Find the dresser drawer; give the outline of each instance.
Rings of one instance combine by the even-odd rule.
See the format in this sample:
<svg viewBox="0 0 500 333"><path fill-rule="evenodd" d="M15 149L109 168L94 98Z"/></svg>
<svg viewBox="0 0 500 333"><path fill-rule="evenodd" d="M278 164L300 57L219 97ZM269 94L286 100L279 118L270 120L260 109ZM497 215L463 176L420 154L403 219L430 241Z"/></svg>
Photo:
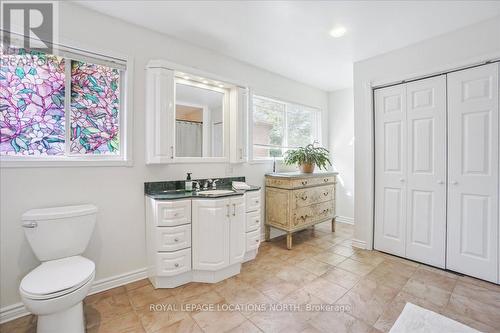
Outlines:
<svg viewBox="0 0 500 333"><path fill-rule="evenodd" d="M261 222L261 212L262 211L258 210L256 211L247 213L246 216L246 231L248 232L256 230L260 228Z"/></svg>
<svg viewBox="0 0 500 333"><path fill-rule="evenodd" d="M334 217L334 201L325 202L308 206L297 209L293 216L292 224L292 228L294 228L312 223L316 221L326 220Z"/></svg>
<svg viewBox="0 0 500 333"><path fill-rule="evenodd" d="M335 180L335 176L326 176L322 177L314 177L298 179L294 179L292 183L293 188L297 188L314 186L330 184L333 184Z"/></svg>
<svg viewBox="0 0 500 333"><path fill-rule="evenodd" d="M160 202L157 203L157 226L175 226L180 225L187 224L191 223L191 200L178 200L180 201Z"/></svg>
<svg viewBox="0 0 500 333"><path fill-rule="evenodd" d="M192 226L189 224L171 227L156 227L154 231L156 235L156 251L174 251L187 248L191 246L191 227Z"/></svg>
<svg viewBox="0 0 500 333"><path fill-rule="evenodd" d="M246 211L248 212L255 211L259 209L260 209L261 203L261 191L259 190L257 191L252 191L246 192L245 197L246 195Z"/></svg>
<svg viewBox="0 0 500 333"><path fill-rule="evenodd" d="M173 252L156 253L156 262L157 276L171 276L186 272L191 270L191 249L186 249Z"/></svg>
<svg viewBox="0 0 500 333"><path fill-rule="evenodd" d="M246 233L246 251L249 251L254 250L258 248L260 243L260 229L254 231Z"/></svg>
<svg viewBox="0 0 500 333"><path fill-rule="evenodd" d="M293 199L295 202L295 207L300 208L298 207L303 207L318 203L334 200L334 185L324 185L322 186L318 186L304 189L294 190L293 193Z"/></svg>

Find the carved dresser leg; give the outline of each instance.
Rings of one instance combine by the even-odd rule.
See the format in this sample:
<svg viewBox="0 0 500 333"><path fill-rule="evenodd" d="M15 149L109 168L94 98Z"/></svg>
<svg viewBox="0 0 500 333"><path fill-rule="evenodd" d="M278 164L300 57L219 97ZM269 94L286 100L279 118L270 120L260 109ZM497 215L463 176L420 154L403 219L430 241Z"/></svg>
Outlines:
<svg viewBox="0 0 500 333"><path fill-rule="evenodd" d="M269 241L270 239L270 231L271 227L269 225L265 225L265 241Z"/></svg>
<svg viewBox="0 0 500 333"><path fill-rule="evenodd" d="M292 233L288 232L290 233L287 233L287 238L286 236L287 242L287 249L290 250L292 249Z"/></svg>

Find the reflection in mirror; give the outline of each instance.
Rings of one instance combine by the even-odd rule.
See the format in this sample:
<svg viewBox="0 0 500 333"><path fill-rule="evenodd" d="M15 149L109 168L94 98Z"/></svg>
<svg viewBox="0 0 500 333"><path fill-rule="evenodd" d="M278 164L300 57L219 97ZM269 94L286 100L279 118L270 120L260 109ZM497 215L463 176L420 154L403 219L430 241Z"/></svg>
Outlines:
<svg viewBox="0 0 500 333"><path fill-rule="evenodd" d="M176 122L175 126L176 136L175 151L177 157L224 157L223 130L223 123L224 93L222 92L200 87L177 82L176 85Z"/></svg>

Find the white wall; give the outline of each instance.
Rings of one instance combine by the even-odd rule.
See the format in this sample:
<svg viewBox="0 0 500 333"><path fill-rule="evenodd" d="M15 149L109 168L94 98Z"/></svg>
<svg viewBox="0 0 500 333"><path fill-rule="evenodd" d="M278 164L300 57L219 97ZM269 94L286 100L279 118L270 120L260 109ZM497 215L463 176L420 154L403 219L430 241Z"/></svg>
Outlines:
<svg viewBox="0 0 500 333"><path fill-rule="evenodd" d="M339 220L343 222L354 222L354 103L353 89L349 88L335 91L329 93L329 127L328 131L329 137L329 149L332 156L332 160L335 170L339 172L336 197L336 210Z"/></svg>
<svg viewBox="0 0 500 333"><path fill-rule="evenodd" d="M372 245L373 223L373 186L374 182L373 147L373 121L372 98L370 85L377 85L430 74L448 70L500 57L500 16L496 18L477 24L382 55L373 58L358 62L354 64L354 114L356 143L355 148L355 239L359 240L359 245L365 244L369 249Z"/></svg>
<svg viewBox="0 0 500 333"><path fill-rule="evenodd" d="M152 166L145 166L144 147L145 66L150 59L165 59L229 78L242 79L258 93L327 110L327 94L321 90L307 86L227 57L185 43L169 37L93 12L73 4L60 2L60 31L66 37L80 44L95 48L133 56L135 60L133 90L133 146L134 162L133 167L87 167L2 169L0 175L1 184L0 191L0 261L1 273L0 280L1 308L19 302L18 288L21 278L38 264L24 236L20 223L20 215L28 209L40 207L91 202L99 207L98 220L95 231L85 254L97 264L97 280L143 268L146 264L145 250L143 182L150 181L184 179L186 171L191 171L195 178L209 177L246 176L250 184L263 185L263 173L271 171L271 164L237 165L233 167L227 164ZM326 134L327 116L325 111L323 124Z"/></svg>

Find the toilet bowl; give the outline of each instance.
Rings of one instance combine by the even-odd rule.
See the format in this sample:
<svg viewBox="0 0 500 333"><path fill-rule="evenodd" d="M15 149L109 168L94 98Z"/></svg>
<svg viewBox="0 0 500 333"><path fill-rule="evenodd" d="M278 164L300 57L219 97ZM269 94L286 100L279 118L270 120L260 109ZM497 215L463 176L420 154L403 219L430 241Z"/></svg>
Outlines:
<svg viewBox="0 0 500 333"><path fill-rule="evenodd" d="M23 215L23 225L26 236L35 254L42 263L23 278L19 287L21 298L27 309L32 313L38 316L37 333L85 333L85 326L82 302L89 292L95 277L95 264L90 260L79 255L85 250L94 227L97 208L92 205L83 205L31 210Z"/></svg>

